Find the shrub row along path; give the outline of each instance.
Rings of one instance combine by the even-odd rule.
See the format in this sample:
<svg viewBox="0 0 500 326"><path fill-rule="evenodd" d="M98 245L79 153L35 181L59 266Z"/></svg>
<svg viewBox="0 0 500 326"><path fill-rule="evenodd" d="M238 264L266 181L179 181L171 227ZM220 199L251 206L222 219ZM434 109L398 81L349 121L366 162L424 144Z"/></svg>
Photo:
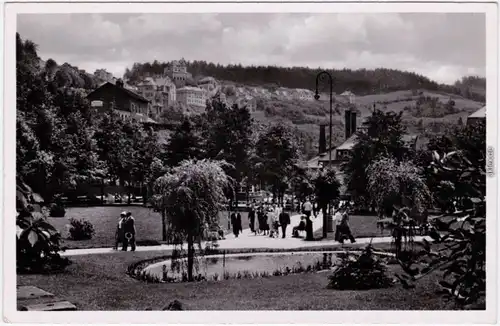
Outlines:
<svg viewBox="0 0 500 326"><path fill-rule="evenodd" d="M292 238L292 229L299 224L301 215L298 214L291 217L291 222L286 231L286 238L281 238L281 228L280 231L280 237L276 238L272 238L262 235L256 235L248 229L244 229L237 239L233 234L228 234L224 240L218 240L218 249L288 249L312 247L324 247L339 246L339 243L334 240L306 241L302 238ZM63 256L74 256L79 255L117 253L121 251L110 248L88 248L86 249L70 249L60 254ZM356 239L356 243L360 244L377 243L391 243L392 237L379 237L373 238L369 238L360 238ZM136 251L164 251L174 249L174 245L166 245L148 246L137 246ZM316 218L312 217L313 225L313 232L320 231L323 225L323 220L320 213ZM415 237L415 241L421 241L423 238L430 239L429 237ZM357 230L352 230L355 236Z"/></svg>

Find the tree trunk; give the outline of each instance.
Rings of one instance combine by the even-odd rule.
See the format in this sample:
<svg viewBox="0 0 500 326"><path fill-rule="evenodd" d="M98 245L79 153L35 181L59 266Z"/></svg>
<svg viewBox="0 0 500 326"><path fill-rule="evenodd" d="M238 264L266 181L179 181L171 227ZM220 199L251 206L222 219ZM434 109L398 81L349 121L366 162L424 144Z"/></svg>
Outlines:
<svg viewBox="0 0 500 326"><path fill-rule="evenodd" d="M327 214L327 206L325 203L322 208L323 218L323 238L327 238L327 223L328 219Z"/></svg>
<svg viewBox="0 0 500 326"><path fill-rule="evenodd" d="M191 282L194 280L193 277L194 257L194 238L190 231L187 236L188 254L188 258L187 256L188 264L187 268L188 276L188 281Z"/></svg>
<svg viewBox="0 0 500 326"><path fill-rule="evenodd" d="M132 186L130 182L128 184L127 190L128 188L128 205L132 204L131 203L131 192L132 188L131 190Z"/></svg>
<svg viewBox="0 0 500 326"><path fill-rule="evenodd" d="M162 209L162 241L167 241L167 236L166 219L166 213L165 209Z"/></svg>
<svg viewBox="0 0 500 326"><path fill-rule="evenodd" d="M101 205L105 204L104 203L104 178L102 178L101 181L101 188L100 186L101 190L100 188L101 192Z"/></svg>
<svg viewBox="0 0 500 326"><path fill-rule="evenodd" d="M306 240L308 241L312 241L314 240L313 231L312 221L311 221L310 217L307 217L306 220Z"/></svg>

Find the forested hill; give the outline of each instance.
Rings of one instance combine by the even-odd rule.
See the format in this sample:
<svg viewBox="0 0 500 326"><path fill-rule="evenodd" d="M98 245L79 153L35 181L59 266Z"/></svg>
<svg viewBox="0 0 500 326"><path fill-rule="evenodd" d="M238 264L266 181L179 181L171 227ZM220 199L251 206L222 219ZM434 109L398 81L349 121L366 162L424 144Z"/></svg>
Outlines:
<svg viewBox="0 0 500 326"><path fill-rule="evenodd" d="M465 87L459 81L454 85L443 85L415 73L391 69L380 68L374 70L362 69L356 70L346 69L336 70L338 69L329 70L335 80L333 88L335 93L339 94L348 89L358 95L364 95L382 92L416 89L424 89L456 94L478 101L484 102L484 91ZM201 76L211 76L217 79L231 81L245 85L256 85L274 87L301 88L314 89L316 76L321 70L302 67L295 67L291 68L271 66L220 65L203 61L187 62L188 70L195 78ZM162 74L167 63L156 60L152 63L135 63L131 69L127 68L124 77L132 82L136 81L149 74ZM476 86L478 81L474 79Z"/></svg>

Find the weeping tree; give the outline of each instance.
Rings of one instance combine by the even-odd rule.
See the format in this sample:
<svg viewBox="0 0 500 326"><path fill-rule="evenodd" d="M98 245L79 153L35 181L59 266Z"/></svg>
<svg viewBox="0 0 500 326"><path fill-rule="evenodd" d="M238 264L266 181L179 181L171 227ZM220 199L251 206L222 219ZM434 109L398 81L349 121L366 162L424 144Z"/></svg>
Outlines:
<svg viewBox="0 0 500 326"><path fill-rule="evenodd" d="M219 223L218 214L221 209L226 198L225 192L231 187L232 179L223 171L227 164L223 161L200 160L200 161L187 160L157 179L154 186L153 202L166 216L172 233L180 236L181 241L185 240L187 244L187 273L188 281L193 281L193 271L196 243L201 248L202 235L206 228Z"/></svg>
<svg viewBox="0 0 500 326"><path fill-rule="evenodd" d="M421 222L418 219L426 208L430 201L431 195L422 174L424 172L410 161L404 161L398 162L392 158L383 157L370 164L367 169L368 189L371 197L376 204L379 210L383 210L388 206L401 208L388 224L393 230L393 234L397 256L401 253L403 237L412 244L412 240L415 233L415 226Z"/></svg>

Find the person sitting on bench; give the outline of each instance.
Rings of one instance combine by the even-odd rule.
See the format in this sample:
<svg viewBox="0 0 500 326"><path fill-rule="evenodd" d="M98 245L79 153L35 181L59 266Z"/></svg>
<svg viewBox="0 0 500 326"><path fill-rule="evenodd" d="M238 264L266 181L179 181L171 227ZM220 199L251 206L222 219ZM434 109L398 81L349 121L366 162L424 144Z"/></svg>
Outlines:
<svg viewBox="0 0 500 326"><path fill-rule="evenodd" d="M306 231L306 227L305 216L301 216L301 220L299 224L300 225L294 226L292 230L292 236L295 237L299 237L299 232L302 231Z"/></svg>

